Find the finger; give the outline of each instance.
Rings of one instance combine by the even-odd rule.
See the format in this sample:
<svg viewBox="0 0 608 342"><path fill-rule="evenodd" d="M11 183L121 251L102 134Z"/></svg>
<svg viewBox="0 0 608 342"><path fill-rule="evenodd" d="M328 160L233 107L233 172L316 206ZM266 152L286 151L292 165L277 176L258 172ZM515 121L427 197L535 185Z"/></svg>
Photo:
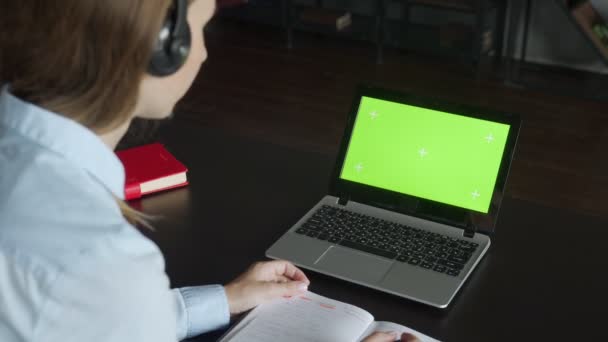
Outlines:
<svg viewBox="0 0 608 342"><path fill-rule="evenodd" d="M363 342L393 342L397 339L398 334L394 332L375 332L369 336L365 339L364 338Z"/></svg>
<svg viewBox="0 0 608 342"><path fill-rule="evenodd" d="M280 275L286 276L292 280L303 282L310 284L310 280L306 276L303 271L302 271L290 262L283 260L279 260L281 261L277 261L277 266L276 270L278 271Z"/></svg>
<svg viewBox="0 0 608 342"><path fill-rule="evenodd" d="M310 281L303 271L291 264L290 264L293 268L295 270L291 275L291 279L298 281L301 281L310 284Z"/></svg>
<svg viewBox="0 0 608 342"><path fill-rule="evenodd" d="M299 295L307 291L308 284L302 282L290 281L283 283L271 282L259 283L261 296L265 300L271 300L277 298L288 296L294 296Z"/></svg>
<svg viewBox="0 0 608 342"><path fill-rule="evenodd" d="M409 333L403 333L401 336L401 341L404 342L420 342L420 341L416 336Z"/></svg>
<svg viewBox="0 0 608 342"><path fill-rule="evenodd" d="M284 283L292 281L291 279L285 276L280 275L278 276L277 277L276 281L280 283Z"/></svg>

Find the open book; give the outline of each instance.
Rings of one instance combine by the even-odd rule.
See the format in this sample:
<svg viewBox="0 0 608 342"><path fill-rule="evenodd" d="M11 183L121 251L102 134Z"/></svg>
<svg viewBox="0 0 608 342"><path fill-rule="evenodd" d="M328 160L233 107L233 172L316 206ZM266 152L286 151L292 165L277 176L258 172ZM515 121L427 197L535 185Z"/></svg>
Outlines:
<svg viewBox="0 0 608 342"><path fill-rule="evenodd" d="M259 306L253 310L232 329L222 337L219 342L260 342L277 341L320 342L356 342L363 339L375 331L395 331L400 333L407 332L415 335L423 342L432 342L437 340L401 325L388 322L375 322L373 317L369 312L352 305L330 299L309 292L304 295L295 297L278 299L270 303Z"/></svg>

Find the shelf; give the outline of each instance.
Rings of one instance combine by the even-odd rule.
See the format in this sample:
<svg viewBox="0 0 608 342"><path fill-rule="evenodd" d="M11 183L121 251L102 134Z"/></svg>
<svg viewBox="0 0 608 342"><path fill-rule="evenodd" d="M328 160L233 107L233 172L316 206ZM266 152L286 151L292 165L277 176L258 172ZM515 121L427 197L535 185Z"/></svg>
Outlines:
<svg viewBox="0 0 608 342"><path fill-rule="evenodd" d="M443 8L448 10L471 11L475 11L476 7L474 1L468 0L409 0L405 1L411 6L414 5L418 5L436 7Z"/></svg>
<svg viewBox="0 0 608 342"><path fill-rule="evenodd" d="M311 8L308 7L297 7L293 9L292 18L292 24L294 29L308 32L319 33L331 36L336 36L354 39L355 40L366 40L375 41L376 17L372 16L350 13L351 21L349 25L343 29L339 30L332 24L326 24L316 23L302 19L300 15ZM342 12L347 13L347 11Z"/></svg>
<svg viewBox="0 0 608 342"><path fill-rule="evenodd" d="M478 11L477 2L476 0L403 0L399 1L410 6L418 6L431 7L443 10L458 11L463 12L474 13ZM496 8L497 6L496 1L483 1L481 10L487 10L491 8Z"/></svg>

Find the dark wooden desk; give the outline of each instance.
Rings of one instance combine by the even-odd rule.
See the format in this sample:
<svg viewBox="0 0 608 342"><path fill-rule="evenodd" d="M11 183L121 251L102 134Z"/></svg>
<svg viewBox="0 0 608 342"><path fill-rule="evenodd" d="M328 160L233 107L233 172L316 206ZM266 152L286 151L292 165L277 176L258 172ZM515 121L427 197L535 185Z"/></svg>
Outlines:
<svg viewBox="0 0 608 342"><path fill-rule="evenodd" d="M332 278L308 272L312 282L310 289L320 294L359 306L373 313L377 319L398 322L445 341L526 341L531 340L584 341L608 340L608 330L601 323L606 315L608 282L606 275L608 257L605 252L608 241L608 223L594 218L539 206L520 200L506 199L491 249L448 309L440 310ZM156 223L157 231L150 234L165 253L168 273L174 286L228 282L253 262L264 258L264 251L325 193L327 181L333 164L333 156L304 152L216 132L174 124L163 130L162 139L172 152L190 168L189 176L191 183L190 187L149 197L138 203L148 212L162 215L166 218ZM194 341L211 341L218 337L217 333L199 337Z"/></svg>

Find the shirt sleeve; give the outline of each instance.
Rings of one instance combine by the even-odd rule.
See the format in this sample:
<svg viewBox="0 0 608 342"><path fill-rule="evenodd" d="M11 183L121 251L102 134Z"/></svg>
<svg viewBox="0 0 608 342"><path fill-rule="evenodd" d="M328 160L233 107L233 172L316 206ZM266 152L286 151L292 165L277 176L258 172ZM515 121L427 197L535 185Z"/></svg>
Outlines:
<svg viewBox="0 0 608 342"><path fill-rule="evenodd" d="M220 285L209 285L205 286L186 287L172 290L177 308L177 336L179 340L192 337L207 332L223 328L228 325L230 318L228 303L224 287Z"/></svg>
<svg viewBox="0 0 608 342"><path fill-rule="evenodd" d="M72 265L57 276L42 306L33 332L32 341L66 342L96 341L109 342L164 342L177 340L176 310L168 278L165 274L159 253L142 254L135 257L125 257L118 253L88 254L74 256Z"/></svg>

